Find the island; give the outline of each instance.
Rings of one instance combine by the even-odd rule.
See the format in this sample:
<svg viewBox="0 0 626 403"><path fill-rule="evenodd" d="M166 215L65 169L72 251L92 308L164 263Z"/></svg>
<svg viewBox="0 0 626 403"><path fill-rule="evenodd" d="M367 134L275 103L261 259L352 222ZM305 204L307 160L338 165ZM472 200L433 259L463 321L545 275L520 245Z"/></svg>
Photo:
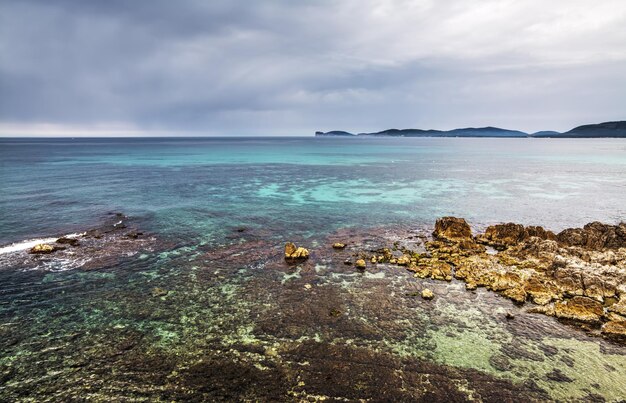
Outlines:
<svg viewBox="0 0 626 403"><path fill-rule="evenodd" d="M346 131L335 130L326 132L318 131L315 134L316 137L354 137L358 136L363 137L369 136L378 137L479 137L502 138L613 138L626 138L626 121L614 121L595 124L589 124L576 127L566 132L548 131L540 131L533 133L527 133L522 131L505 129L496 127L466 128L460 128L451 130L417 129L389 129L377 132L360 133L356 134Z"/></svg>

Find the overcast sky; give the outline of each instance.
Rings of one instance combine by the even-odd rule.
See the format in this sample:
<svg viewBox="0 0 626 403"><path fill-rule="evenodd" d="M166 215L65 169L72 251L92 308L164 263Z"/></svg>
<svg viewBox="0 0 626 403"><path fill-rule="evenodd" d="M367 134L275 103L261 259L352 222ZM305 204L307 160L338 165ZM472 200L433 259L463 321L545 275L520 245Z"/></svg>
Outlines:
<svg viewBox="0 0 626 403"><path fill-rule="evenodd" d="M0 0L0 135L38 134L157 135L311 135L316 130L375 131L388 128L450 128L489 125L528 131L569 129L579 124L626 119L626 0L470 0L226 1L114 0L100 1Z"/></svg>

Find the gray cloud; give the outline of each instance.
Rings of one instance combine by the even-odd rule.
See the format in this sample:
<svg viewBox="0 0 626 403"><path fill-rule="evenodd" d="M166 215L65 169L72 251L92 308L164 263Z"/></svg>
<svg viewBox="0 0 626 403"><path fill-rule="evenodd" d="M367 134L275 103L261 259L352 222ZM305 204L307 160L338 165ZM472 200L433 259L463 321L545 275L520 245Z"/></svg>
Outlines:
<svg viewBox="0 0 626 403"><path fill-rule="evenodd" d="M557 1L521 0L388 1L384 0L235 2L231 1L62 1L2 0L0 10L0 134L35 131L56 133L90 131L214 134L309 134L318 129L376 130L391 127L450 128L464 126L495 125L531 131L543 129L565 130L577 124L625 118L626 90L626 3L620 0L561 0Z"/></svg>

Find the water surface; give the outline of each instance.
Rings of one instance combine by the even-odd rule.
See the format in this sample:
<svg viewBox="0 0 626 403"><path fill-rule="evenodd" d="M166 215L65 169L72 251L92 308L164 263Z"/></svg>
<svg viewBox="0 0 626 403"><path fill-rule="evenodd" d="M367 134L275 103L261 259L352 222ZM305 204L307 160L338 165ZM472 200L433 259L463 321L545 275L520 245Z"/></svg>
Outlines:
<svg viewBox="0 0 626 403"><path fill-rule="evenodd" d="M315 396L352 399L367 398L384 392L397 399L414 399L426 390L435 398L496 400L522 396L542 400L618 400L625 396L626 349L590 336L549 318L525 313L508 301L483 290L467 293L461 284L417 280L401 269L381 266L361 274L342 263L347 257L326 247L333 240L348 240L373 247L410 230L426 235L439 215L464 216L476 230L496 222L509 221L544 226L554 231L596 220L614 224L626 218L626 143L621 139L253 138L167 139L0 139L0 247L37 238L52 237L100 225L113 212L122 212L152 240L145 247L129 248L124 255L93 265L50 257L33 262L16 252L0 260L0 399L68 400L72 398L156 400L274 398L287 400ZM313 257L302 265L288 265L281 259L281 246L291 239L312 249ZM412 295L428 285L438 296L430 303ZM168 291L166 295L152 296L155 286ZM489 395L495 381L500 394ZM512 310L517 320L503 319Z"/></svg>

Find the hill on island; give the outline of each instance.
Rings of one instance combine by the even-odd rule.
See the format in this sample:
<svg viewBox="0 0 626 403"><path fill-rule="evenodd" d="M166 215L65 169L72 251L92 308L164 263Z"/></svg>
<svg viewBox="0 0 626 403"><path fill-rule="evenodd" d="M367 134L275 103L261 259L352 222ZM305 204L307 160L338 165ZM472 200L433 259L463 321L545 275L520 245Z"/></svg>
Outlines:
<svg viewBox="0 0 626 403"><path fill-rule="evenodd" d="M520 131L505 129L494 127L470 128L462 128L445 131L441 130L407 129L389 129L377 132L360 133L356 134L345 131L336 130L327 132L316 131L315 136L324 137L338 137L365 136L388 137L482 137L515 138L533 137L542 138L594 138L603 137L626 138L626 121L616 121L614 122L609 122L579 126L569 131L561 133L554 131L541 131L531 134Z"/></svg>

